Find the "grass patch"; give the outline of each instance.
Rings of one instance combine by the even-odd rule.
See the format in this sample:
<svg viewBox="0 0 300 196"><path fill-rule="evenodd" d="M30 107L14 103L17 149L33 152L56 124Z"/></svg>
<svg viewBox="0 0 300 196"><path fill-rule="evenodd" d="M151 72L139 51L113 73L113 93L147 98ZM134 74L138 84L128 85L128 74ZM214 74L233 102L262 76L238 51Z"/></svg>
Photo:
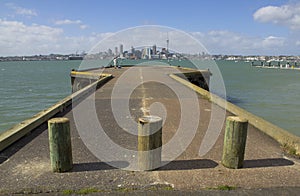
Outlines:
<svg viewBox="0 0 300 196"><path fill-rule="evenodd" d="M62 191L62 194L67 195L76 194L80 195L84 195L92 193L96 193L101 192L103 191L95 188L83 188L85 189L75 190L66 190Z"/></svg>
<svg viewBox="0 0 300 196"><path fill-rule="evenodd" d="M171 185L165 184L153 184L147 187L145 187L145 190L154 191L160 190L164 190L168 191L170 190L174 190L174 189Z"/></svg>
<svg viewBox="0 0 300 196"><path fill-rule="evenodd" d="M289 155L291 155L291 156L299 159L300 158L300 154L297 154L297 152L296 148L286 143L285 142L282 146L283 151Z"/></svg>
<svg viewBox="0 0 300 196"><path fill-rule="evenodd" d="M166 186L162 188L164 189L162 190L174 190L174 188L170 186Z"/></svg>
<svg viewBox="0 0 300 196"><path fill-rule="evenodd" d="M67 195L74 194L76 192L73 190L63 190L62 193L63 195Z"/></svg>
<svg viewBox="0 0 300 196"><path fill-rule="evenodd" d="M136 190L137 189L125 187L120 187L116 189L116 191L121 192L128 192Z"/></svg>
<svg viewBox="0 0 300 196"><path fill-rule="evenodd" d="M234 186L224 185L220 185L220 186L209 188L207 189L210 190L219 190L228 191L235 190L238 188Z"/></svg>
<svg viewBox="0 0 300 196"><path fill-rule="evenodd" d="M87 189L82 189L76 192L78 194L87 194L91 193L102 192L100 190L93 188L85 188Z"/></svg>
<svg viewBox="0 0 300 196"><path fill-rule="evenodd" d="M173 187L169 186L162 185L164 186L160 186L154 185L156 186L144 187L144 189L140 189L136 187L120 187L110 190L101 190L94 188L85 188L77 190L63 190L61 193L64 195L85 195L93 193L97 193L110 191L122 193L127 193L139 190L144 190L149 191L149 190L153 191L160 190L174 190Z"/></svg>

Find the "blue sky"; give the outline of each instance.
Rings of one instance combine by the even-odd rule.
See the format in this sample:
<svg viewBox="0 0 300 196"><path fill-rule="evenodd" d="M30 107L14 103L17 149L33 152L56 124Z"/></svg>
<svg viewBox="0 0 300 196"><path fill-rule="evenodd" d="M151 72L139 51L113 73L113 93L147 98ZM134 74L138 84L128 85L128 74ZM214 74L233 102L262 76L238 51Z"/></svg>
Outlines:
<svg viewBox="0 0 300 196"><path fill-rule="evenodd" d="M128 28L143 25L163 25L184 31L194 36L213 54L271 55L300 55L300 1L292 0L233 0L229 1L217 0L204 1L194 0L181 1L135 0L121 1L117 0L109 1L60 1L55 0L47 1L34 0L20 1L14 0L10 1L2 0L0 4L0 56L63 53L73 53L78 50L88 51L95 43L110 34Z"/></svg>

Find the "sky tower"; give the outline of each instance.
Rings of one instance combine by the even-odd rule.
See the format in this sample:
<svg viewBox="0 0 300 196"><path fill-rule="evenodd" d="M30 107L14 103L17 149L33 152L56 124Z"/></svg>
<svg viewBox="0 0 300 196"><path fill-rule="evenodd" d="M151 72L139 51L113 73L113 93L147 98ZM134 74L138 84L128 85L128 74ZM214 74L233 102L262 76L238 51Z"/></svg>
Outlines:
<svg viewBox="0 0 300 196"><path fill-rule="evenodd" d="M168 32L167 34L167 41L166 39L167 45L167 54L169 51L169 41Z"/></svg>

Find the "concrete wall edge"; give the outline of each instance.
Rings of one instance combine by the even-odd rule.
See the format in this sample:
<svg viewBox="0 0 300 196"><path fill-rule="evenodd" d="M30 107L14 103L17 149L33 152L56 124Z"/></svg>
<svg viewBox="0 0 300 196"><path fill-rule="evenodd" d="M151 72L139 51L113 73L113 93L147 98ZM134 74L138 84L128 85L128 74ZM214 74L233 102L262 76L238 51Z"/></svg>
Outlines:
<svg viewBox="0 0 300 196"><path fill-rule="evenodd" d="M168 75L175 80L188 87L196 92L213 103L232 113L237 116L247 119L249 123L278 142L280 143L282 147L292 154L300 156L300 137L297 136L275 125L268 121L264 120L264 119L249 112L231 103L220 97L193 84L188 81L181 78L175 74Z"/></svg>
<svg viewBox="0 0 300 196"><path fill-rule="evenodd" d="M36 114L30 118L23 121L17 124L11 128L0 134L0 152L15 142L34 130L36 128L47 121L52 117L56 115L57 113L62 112L75 101L80 100L80 98L90 93L99 86L104 84L109 81L112 77L112 75L105 74L103 77L93 83L74 93L68 96L46 109Z"/></svg>

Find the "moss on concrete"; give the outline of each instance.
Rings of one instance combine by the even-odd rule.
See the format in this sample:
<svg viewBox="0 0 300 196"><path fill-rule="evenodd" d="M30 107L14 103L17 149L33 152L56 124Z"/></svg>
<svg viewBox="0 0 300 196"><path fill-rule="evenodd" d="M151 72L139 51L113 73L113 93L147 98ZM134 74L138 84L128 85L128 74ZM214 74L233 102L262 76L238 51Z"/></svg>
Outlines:
<svg viewBox="0 0 300 196"><path fill-rule="evenodd" d="M226 191L235 190L238 188L234 186L224 185L220 185L216 187L209 187L206 189L211 190L221 190Z"/></svg>
<svg viewBox="0 0 300 196"><path fill-rule="evenodd" d="M62 194L67 195L77 194L78 195L84 195L88 194L95 193L103 192L103 190L95 189L97 188L82 188L84 189L76 190L66 190L62 191Z"/></svg>
<svg viewBox="0 0 300 196"><path fill-rule="evenodd" d="M285 143L281 146L283 150L283 151L289 155L295 158L300 159L300 155L298 152L297 154L297 149L293 146L287 143Z"/></svg>

